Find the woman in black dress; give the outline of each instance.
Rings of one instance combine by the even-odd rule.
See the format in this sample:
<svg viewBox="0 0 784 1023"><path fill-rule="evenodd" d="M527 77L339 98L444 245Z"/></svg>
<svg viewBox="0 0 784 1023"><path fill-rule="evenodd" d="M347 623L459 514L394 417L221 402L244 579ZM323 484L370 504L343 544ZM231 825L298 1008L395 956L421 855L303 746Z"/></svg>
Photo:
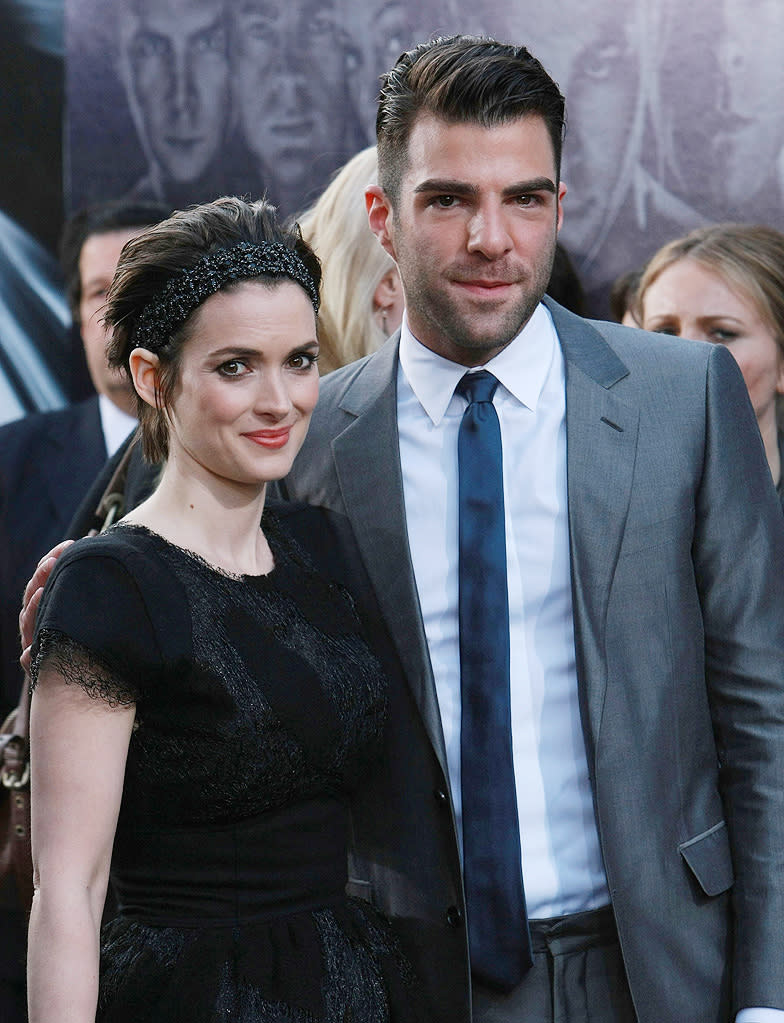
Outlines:
<svg viewBox="0 0 784 1023"><path fill-rule="evenodd" d="M385 714L385 678L364 634L362 611L341 581L340 524L314 507L265 508L265 484L286 474L303 440L318 393L316 316L320 275L319 263L296 231L280 228L267 204L224 199L177 214L126 245L107 305L111 362L128 370L138 394L144 455L165 465L153 496L101 537L76 542L60 559L44 592L37 619L32 676L33 845L37 887L30 924L29 991L31 1023L91 1021L286 1021L409 1021L425 1017L410 969L386 921L367 904L345 896L347 807L351 791L378 758ZM110 868L120 913L100 931Z"/></svg>

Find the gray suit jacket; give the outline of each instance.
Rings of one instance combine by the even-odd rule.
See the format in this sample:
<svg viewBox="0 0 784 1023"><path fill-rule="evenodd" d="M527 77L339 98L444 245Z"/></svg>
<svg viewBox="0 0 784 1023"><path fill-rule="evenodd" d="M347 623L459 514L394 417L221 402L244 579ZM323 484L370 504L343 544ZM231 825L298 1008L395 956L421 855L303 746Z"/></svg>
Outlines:
<svg viewBox="0 0 784 1023"><path fill-rule="evenodd" d="M548 300L566 361L567 466L573 599L580 698L598 830L631 991L640 1023L718 1023L742 1006L784 1006L784 527L743 380L726 349L581 320ZM470 1018L469 976L461 879L441 724L407 541L396 422L397 338L378 353L326 377L308 439L281 491L284 496L327 506L347 515L407 679L393 701L384 773L364 790L355 809L354 875L357 892L364 893L395 919L442 1023L463 1023Z"/></svg>

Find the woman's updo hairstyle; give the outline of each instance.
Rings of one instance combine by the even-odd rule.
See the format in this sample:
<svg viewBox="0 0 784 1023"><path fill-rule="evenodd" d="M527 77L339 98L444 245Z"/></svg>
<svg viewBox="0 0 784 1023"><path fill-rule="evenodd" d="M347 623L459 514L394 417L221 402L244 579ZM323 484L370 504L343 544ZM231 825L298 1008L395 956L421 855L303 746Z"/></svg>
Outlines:
<svg viewBox="0 0 784 1023"><path fill-rule="evenodd" d="M318 259L301 237L298 226L278 223L275 208L264 200L251 202L240 198L226 197L182 210L125 243L107 299L104 321L112 333L107 349L109 364L130 373L129 356L137 346L156 353L160 362L155 408L137 396L137 408L144 455L150 462L162 462L168 455L168 428L166 416L178 377L183 346L188 337L193 312L212 294L250 279L273 285L289 278L303 287L317 312L322 271Z"/></svg>

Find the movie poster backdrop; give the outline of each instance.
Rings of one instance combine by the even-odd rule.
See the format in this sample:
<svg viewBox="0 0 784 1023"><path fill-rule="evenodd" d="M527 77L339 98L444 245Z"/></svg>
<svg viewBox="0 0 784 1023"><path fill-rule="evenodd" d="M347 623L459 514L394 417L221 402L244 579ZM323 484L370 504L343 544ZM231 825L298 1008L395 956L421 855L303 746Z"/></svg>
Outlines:
<svg viewBox="0 0 784 1023"><path fill-rule="evenodd" d="M702 223L729 219L762 222L781 228L784 177L784 3L777 0L593 0L554 0L549 5L531 0L66 0L67 204L70 209L91 200L122 195L153 196L177 206L228 192L269 196L287 214L303 208L350 155L373 140L378 77L405 48L432 35L462 31L486 33L527 45L558 81L567 98L568 123L562 176L567 185L562 240L575 260L595 313L604 314L606 290L617 275L641 265L661 243Z"/></svg>

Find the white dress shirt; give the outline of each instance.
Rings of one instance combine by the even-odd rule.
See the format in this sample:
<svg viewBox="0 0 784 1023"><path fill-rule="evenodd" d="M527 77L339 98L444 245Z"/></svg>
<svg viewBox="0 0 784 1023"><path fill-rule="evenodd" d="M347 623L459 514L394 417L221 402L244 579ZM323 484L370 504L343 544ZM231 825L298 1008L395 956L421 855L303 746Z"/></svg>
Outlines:
<svg viewBox="0 0 784 1023"><path fill-rule="evenodd" d="M502 433L511 654L510 673L514 762L525 890L529 918L544 918L596 908L610 901L596 827L578 701L571 593L567 503L565 401L565 374L561 350L550 314L541 304L518 337L484 367L500 380L493 399ZM409 543L441 715L456 819L461 826L460 753L460 682L458 625L457 482L457 434L466 402L453 392L466 369L435 354L416 341L403 318L398 379L398 428ZM736 1015L736 1023L784 1023L784 1010L746 1007Z"/></svg>
<svg viewBox="0 0 784 1023"><path fill-rule="evenodd" d="M578 702L571 593L566 476L565 384L562 354L549 312L540 305L520 335L484 367L500 380L493 399L502 433L510 628L510 675L514 764L528 917L544 918L596 908L610 902L600 851ZM398 427L409 543L442 720L455 812L460 827L460 681L458 619L458 565L457 436L466 401L453 392L465 369L417 343L404 320L401 336L398 387Z"/></svg>
<svg viewBox="0 0 784 1023"><path fill-rule="evenodd" d="M103 434L108 457L112 456L118 449L129 434L137 425L137 420L114 404L106 395L99 394L99 410Z"/></svg>

